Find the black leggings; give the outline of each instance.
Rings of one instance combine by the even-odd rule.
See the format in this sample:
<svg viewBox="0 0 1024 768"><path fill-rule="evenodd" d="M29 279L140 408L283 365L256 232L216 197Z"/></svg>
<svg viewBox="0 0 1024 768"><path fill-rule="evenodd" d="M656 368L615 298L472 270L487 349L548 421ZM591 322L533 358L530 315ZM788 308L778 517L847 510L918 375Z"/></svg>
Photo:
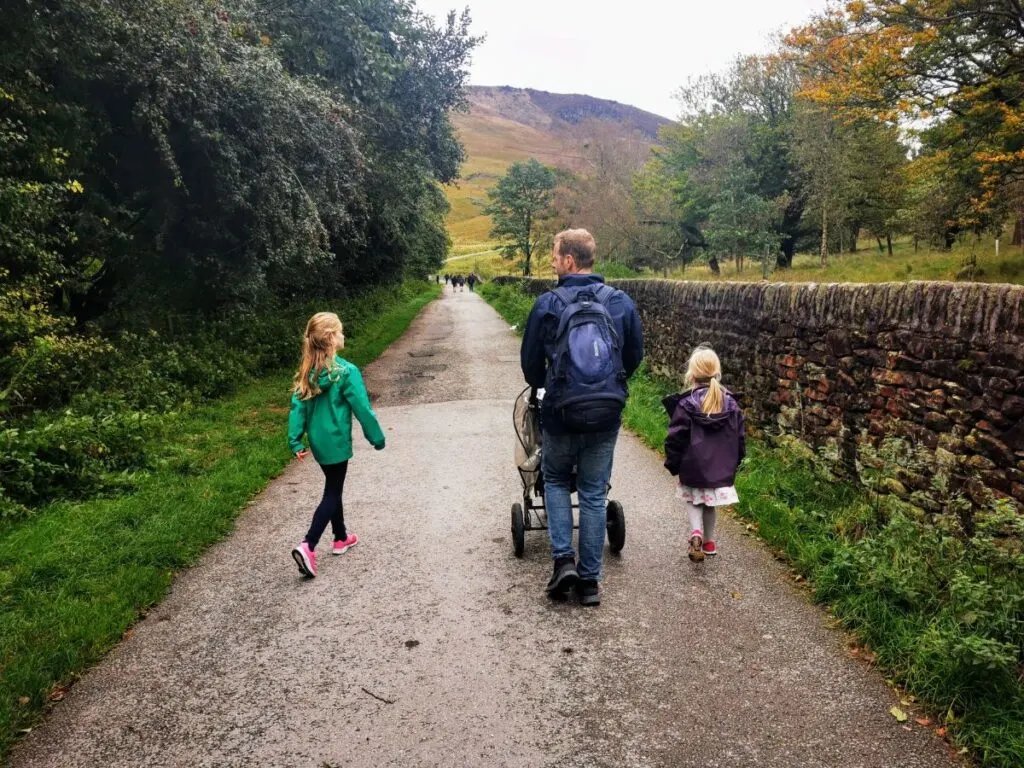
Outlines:
<svg viewBox="0 0 1024 768"><path fill-rule="evenodd" d="M330 521L335 540L345 540L347 536L344 520L342 497L348 462L339 463L330 465L320 465L325 475L325 485L322 499L314 514L310 527L304 539L311 549L315 548Z"/></svg>

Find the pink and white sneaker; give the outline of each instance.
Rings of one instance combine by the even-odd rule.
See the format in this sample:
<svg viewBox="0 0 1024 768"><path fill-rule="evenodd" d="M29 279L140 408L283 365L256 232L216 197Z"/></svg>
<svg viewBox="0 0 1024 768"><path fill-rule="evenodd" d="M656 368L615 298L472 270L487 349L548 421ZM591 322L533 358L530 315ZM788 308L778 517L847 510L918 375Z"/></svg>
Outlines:
<svg viewBox="0 0 1024 768"><path fill-rule="evenodd" d="M359 540L357 535L349 533L346 539L333 541L332 551L332 555L342 555L357 544Z"/></svg>
<svg viewBox="0 0 1024 768"><path fill-rule="evenodd" d="M316 559L315 552L309 547L307 542L303 541L293 549L291 553L293 558L298 566L300 573L305 576L312 578L316 577Z"/></svg>
<svg viewBox="0 0 1024 768"><path fill-rule="evenodd" d="M710 556L708 557L717 555L717 548L715 542L711 540L704 540L702 549L705 555Z"/></svg>

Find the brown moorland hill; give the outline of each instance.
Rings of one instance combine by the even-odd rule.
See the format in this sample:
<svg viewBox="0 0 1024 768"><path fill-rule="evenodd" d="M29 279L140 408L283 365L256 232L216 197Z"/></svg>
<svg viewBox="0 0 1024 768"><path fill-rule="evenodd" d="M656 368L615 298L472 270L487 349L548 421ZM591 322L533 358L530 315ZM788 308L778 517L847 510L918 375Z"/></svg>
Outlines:
<svg viewBox="0 0 1024 768"><path fill-rule="evenodd" d="M511 163L532 157L546 164L578 171L585 163L583 151L589 137L597 131L631 141L653 145L660 127L670 120L618 102L577 94L557 94L531 89L521 89L504 86L470 86L468 93L470 111L452 116L461 140L466 147L467 159L458 182L446 189L452 207L448 222L458 255L488 248L489 217L482 215L478 204L486 200L486 192Z"/></svg>

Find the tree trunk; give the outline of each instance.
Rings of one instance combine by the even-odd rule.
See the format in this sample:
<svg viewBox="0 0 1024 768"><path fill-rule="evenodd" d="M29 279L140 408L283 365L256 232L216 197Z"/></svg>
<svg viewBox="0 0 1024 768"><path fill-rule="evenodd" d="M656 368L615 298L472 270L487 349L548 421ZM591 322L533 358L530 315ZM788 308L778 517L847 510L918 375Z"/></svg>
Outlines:
<svg viewBox="0 0 1024 768"><path fill-rule="evenodd" d="M917 254L919 241L917 236L915 235L913 239L914 253Z"/></svg>
<svg viewBox="0 0 1024 768"><path fill-rule="evenodd" d="M858 242L860 226L858 222L851 225L850 232L850 240L848 250L849 253L857 253L858 249Z"/></svg>
<svg viewBox="0 0 1024 768"><path fill-rule="evenodd" d="M776 265L778 268L787 269L791 267L795 251L796 241L795 237L791 236L782 241L780 250L777 255Z"/></svg>
<svg viewBox="0 0 1024 768"><path fill-rule="evenodd" d="M827 208L823 204L822 211L822 227L820 253L820 266L824 267L828 267L828 233Z"/></svg>
<svg viewBox="0 0 1024 768"><path fill-rule="evenodd" d="M887 232L886 238L888 253L889 257L893 256L892 234Z"/></svg>
<svg viewBox="0 0 1024 768"><path fill-rule="evenodd" d="M953 245L956 241L957 236L959 232L959 229L954 227L946 230L944 234L944 250L949 251L951 250Z"/></svg>
<svg viewBox="0 0 1024 768"><path fill-rule="evenodd" d="M876 236L877 246L880 254L884 253L884 248L881 237L880 236Z"/></svg>
<svg viewBox="0 0 1024 768"><path fill-rule="evenodd" d="M721 275L721 270L716 257L712 256L708 260L708 265L713 274L717 275Z"/></svg>
<svg viewBox="0 0 1024 768"><path fill-rule="evenodd" d="M1024 247L1024 216L1019 216L1014 225L1014 232L1012 241L1012 245L1019 245Z"/></svg>

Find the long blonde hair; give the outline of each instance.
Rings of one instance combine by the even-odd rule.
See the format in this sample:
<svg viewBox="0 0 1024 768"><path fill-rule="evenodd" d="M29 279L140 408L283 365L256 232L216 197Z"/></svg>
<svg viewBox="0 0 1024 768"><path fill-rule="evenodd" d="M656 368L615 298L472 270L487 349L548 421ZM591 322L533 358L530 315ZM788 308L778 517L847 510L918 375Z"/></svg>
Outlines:
<svg viewBox="0 0 1024 768"><path fill-rule="evenodd" d="M302 361L294 377L293 391L303 400L307 400L320 394L320 388L317 380L320 372L324 370L332 371L336 367L335 355L338 348L336 336L343 333L342 323L336 314L328 312L319 312L312 316L307 323L304 335Z"/></svg>
<svg viewBox="0 0 1024 768"><path fill-rule="evenodd" d="M709 346L701 345L696 348L690 356L684 381L689 389L698 386L707 386L708 390L703 399L701 405L702 411L709 414L722 412L725 404L725 391L720 383L721 373L721 363L716 353Z"/></svg>

